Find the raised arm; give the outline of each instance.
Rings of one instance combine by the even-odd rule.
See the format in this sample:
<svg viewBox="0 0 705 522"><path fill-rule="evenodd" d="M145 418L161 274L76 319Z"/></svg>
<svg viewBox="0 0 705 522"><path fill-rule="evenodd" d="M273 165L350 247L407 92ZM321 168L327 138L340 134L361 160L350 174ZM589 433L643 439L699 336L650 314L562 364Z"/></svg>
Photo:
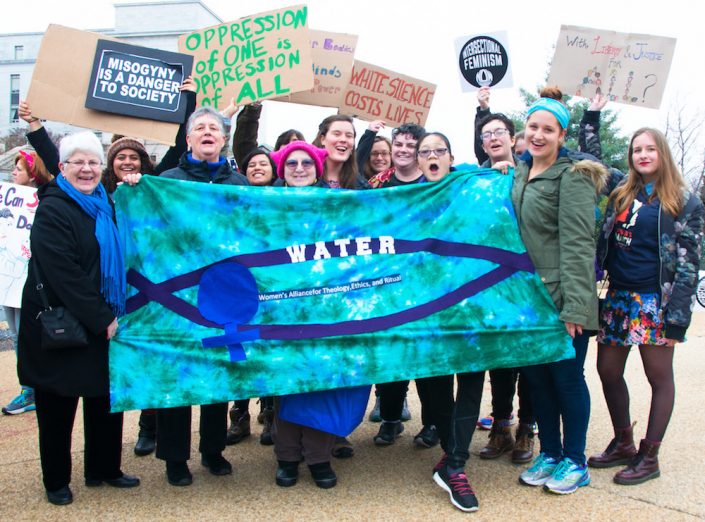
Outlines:
<svg viewBox="0 0 705 522"><path fill-rule="evenodd" d="M600 113L607 102L607 98L597 93L592 100L588 109L584 113L579 126L578 144L580 152L585 152L590 154L601 160L602 156L601 142L599 134L600 124Z"/></svg>
<svg viewBox="0 0 705 522"><path fill-rule="evenodd" d="M477 126L482 119L491 113L489 105L490 95L490 87L483 87L477 92L478 106L476 112L474 123L474 148L476 157L480 166L482 164L490 158L483 149L479 131L478 131Z"/></svg>
<svg viewBox="0 0 705 522"><path fill-rule="evenodd" d="M44 163L47 169L52 175L56 176L60 173L59 168L59 155L57 147L51 140L47 132L40 119L32 115L32 111L26 101L22 100L19 105L18 114L20 118L29 124L30 132L26 135L30 144L35 150Z"/></svg>
<svg viewBox="0 0 705 522"><path fill-rule="evenodd" d="M187 149L186 134L186 125L189 117L194 111L196 107L196 93L197 89L191 75L183 83L180 89L186 97L187 108L184 120L180 126L175 139L175 145L169 148L158 165L155 166L155 175L158 175L165 171L178 166L179 159Z"/></svg>
<svg viewBox="0 0 705 522"><path fill-rule="evenodd" d="M233 137L233 142L232 147L234 156L239 168L243 168L242 162L247 154L258 146L258 137L259 121L262 109L262 105L259 101L246 105L236 118L236 125Z"/></svg>

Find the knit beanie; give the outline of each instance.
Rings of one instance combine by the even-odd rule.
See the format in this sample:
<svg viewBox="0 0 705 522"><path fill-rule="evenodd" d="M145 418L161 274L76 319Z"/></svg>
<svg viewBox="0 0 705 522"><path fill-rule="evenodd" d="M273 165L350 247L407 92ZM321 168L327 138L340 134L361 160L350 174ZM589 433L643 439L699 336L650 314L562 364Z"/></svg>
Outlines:
<svg viewBox="0 0 705 522"><path fill-rule="evenodd" d="M319 148L304 141L295 141L288 144L279 150L271 153L270 157L274 161L277 166L277 174L279 178L284 179L284 166L289 155L296 150L301 150L307 153L313 160L315 165L317 178L321 178L324 170L324 162L328 154L327 150Z"/></svg>
<svg viewBox="0 0 705 522"><path fill-rule="evenodd" d="M130 149L134 150L139 154L142 165L141 172L145 172L147 166L151 164L151 160L143 144L135 139L128 137L122 137L111 144L107 153L107 168L112 171L113 162L119 152L125 149Z"/></svg>

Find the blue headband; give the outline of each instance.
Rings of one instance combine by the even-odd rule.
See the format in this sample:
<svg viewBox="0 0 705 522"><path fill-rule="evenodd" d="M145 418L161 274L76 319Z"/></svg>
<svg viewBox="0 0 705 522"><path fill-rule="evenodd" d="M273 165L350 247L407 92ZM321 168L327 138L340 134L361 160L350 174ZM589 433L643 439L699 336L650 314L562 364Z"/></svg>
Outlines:
<svg viewBox="0 0 705 522"><path fill-rule="evenodd" d="M527 112L527 117L539 110L546 110L555 116L562 129L566 129L569 123L570 118L570 114L567 108L563 103L551 98L540 98L531 105Z"/></svg>

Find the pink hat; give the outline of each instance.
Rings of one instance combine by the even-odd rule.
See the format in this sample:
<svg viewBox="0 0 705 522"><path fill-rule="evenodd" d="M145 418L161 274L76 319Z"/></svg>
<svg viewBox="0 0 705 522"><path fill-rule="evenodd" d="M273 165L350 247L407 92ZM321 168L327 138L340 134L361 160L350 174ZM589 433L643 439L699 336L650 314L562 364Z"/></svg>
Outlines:
<svg viewBox="0 0 705 522"><path fill-rule="evenodd" d="M314 160L316 171L316 175L318 178L322 177L324 168L324 162L328 154L327 150L316 147L304 141L295 141L288 144L277 151L271 153L270 156L277 166L277 174L279 178L284 179L284 165L289 155L296 150L301 150L307 153Z"/></svg>

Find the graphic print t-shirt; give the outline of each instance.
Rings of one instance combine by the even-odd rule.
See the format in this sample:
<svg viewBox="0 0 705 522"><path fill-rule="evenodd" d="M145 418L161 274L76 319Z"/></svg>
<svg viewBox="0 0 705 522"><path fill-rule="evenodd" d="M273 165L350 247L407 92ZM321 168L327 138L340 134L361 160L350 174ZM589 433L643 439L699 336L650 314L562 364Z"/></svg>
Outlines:
<svg viewBox="0 0 705 522"><path fill-rule="evenodd" d="M607 269L609 274L611 288L626 290L643 293L660 292L659 277L659 246L658 235L659 201L657 197L649 203L647 193L640 192L634 202L616 217L614 228L610 239Z"/></svg>

